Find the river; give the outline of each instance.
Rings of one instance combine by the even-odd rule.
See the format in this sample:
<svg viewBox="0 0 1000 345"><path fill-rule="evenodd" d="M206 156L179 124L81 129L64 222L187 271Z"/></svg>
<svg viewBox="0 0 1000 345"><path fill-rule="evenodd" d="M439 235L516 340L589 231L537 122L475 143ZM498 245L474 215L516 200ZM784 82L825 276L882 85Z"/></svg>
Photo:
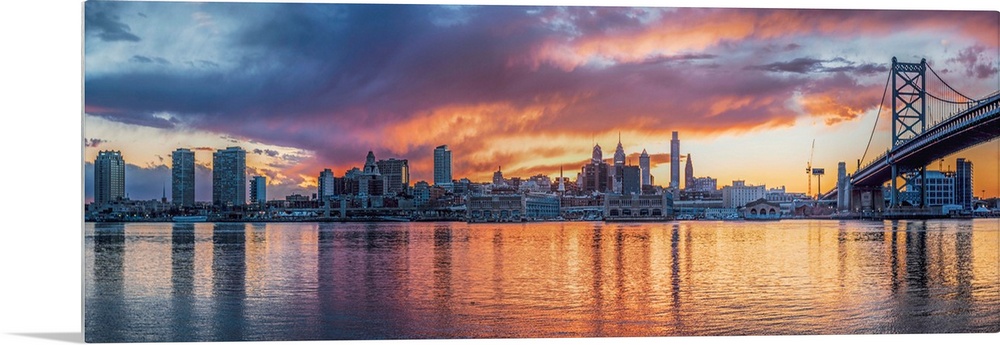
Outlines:
<svg viewBox="0 0 1000 345"><path fill-rule="evenodd" d="M564 222L500 224L424 223L85 223L84 312L85 339L89 342L455 338L559 337L999 332L1000 325L1000 219L887 221L787 220L768 222L728 221L688 221L653 223Z"/></svg>

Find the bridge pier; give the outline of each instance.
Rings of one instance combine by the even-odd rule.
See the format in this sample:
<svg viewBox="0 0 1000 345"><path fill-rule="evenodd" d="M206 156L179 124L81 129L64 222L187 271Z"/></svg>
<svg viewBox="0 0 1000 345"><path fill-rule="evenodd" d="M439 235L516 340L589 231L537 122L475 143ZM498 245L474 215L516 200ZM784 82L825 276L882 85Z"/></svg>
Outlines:
<svg viewBox="0 0 1000 345"><path fill-rule="evenodd" d="M880 214L884 211L885 206L883 189L879 186L874 187L856 186L850 187L850 199L851 211L862 217Z"/></svg>

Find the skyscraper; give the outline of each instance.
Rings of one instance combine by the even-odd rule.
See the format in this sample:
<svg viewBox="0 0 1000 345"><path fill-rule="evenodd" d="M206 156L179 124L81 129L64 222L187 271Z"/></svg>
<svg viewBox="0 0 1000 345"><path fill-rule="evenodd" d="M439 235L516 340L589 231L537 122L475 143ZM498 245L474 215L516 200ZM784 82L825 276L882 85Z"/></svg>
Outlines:
<svg viewBox="0 0 1000 345"><path fill-rule="evenodd" d="M442 145L435 148L434 153L434 184L441 186L450 186L452 182L452 154L447 145Z"/></svg>
<svg viewBox="0 0 1000 345"><path fill-rule="evenodd" d="M620 132L619 134L619 139L614 155L614 159L613 164L616 166L625 166L626 155L623 148L621 141Z"/></svg>
<svg viewBox="0 0 1000 345"><path fill-rule="evenodd" d="M651 185L650 157L644 148L640 155L639 160L639 166L641 170L641 185Z"/></svg>
<svg viewBox="0 0 1000 345"><path fill-rule="evenodd" d="M266 203L266 176L254 176L250 181L250 197L251 203L256 203L262 205Z"/></svg>
<svg viewBox="0 0 1000 345"><path fill-rule="evenodd" d="M954 190L955 200L955 204L961 205L964 210L972 210L973 206L972 202L974 197L973 174L973 163L963 158L957 158L955 175L954 180L955 186Z"/></svg>
<svg viewBox="0 0 1000 345"><path fill-rule="evenodd" d="M680 145L678 137L678 132L674 131L672 134L672 138L670 143L671 175L670 183L670 187L675 188L679 188L680 172L680 168L679 157L680 159L679 147Z"/></svg>
<svg viewBox="0 0 1000 345"><path fill-rule="evenodd" d="M99 151L94 164L94 202L97 204L104 204L113 201L124 199L125 193L124 189L125 179L125 164L120 151Z"/></svg>
<svg viewBox="0 0 1000 345"><path fill-rule="evenodd" d="M409 173L408 160L403 159L390 158L386 160L378 160L376 164L382 176L385 178L387 191L389 195L398 194L405 194L409 193L409 186L410 178Z"/></svg>
<svg viewBox="0 0 1000 345"><path fill-rule="evenodd" d="M613 178L613 183L612 190L616 193L623 193L623 179L626 156L620 138L620 132L619 135L619 140L614 154L613 163L613 168L611 171Z"/></svg>
<svg viewBox="0 0 1000 345"><path fill-rule="evenodd" d="M318 179L318 185L317 198L322 202L326 202L327 198L335 194L335 178L333 173L331 169L327 168L320 172Z"/></svg>
<svg viewBox="0 0 1000 345"><path fill-rule="evenodd" d="M581 172L578 177L578 181L582 181L580 189L585 192L594 192L605 193L609 191L609 186L613 181L611 174L610 175L611 168L607 163L603 161L603 154L599 144L595 144L592 155L592 159L590 163L585 165L581 168Z"/></svg>
<svg viewBox="0 0 1000 345"><path fill-rule="evenodd" d="M189 149L183 148L178 148L172 154L172 202L177 205L184 206L190 206L194 205L195 197L195 159L194 152Z"/></svg>
<svg viewBox="0 0 1000 345"><path fill-rule="evenodd" d="M246 198L247 190L245 174L246 166L246 151L239 147L228 147L224 150L218 150L213 155L213 204L220 206L238 206L246 204Z"/></svg>
<svg viewBox="0 0 1000 345"><path fill-rule="evenodd" d="M694 178L693 165L692 160L690 152L686 157L685 176L685 182L684 189L686 190L692 188L694 185Z"/></svg>
<svg viewBox="0 0 1000 345"><path fill-rule="evenodd" d="M622 171L622 188L621 193L625 195L634 194L641 194L641 168L637 166L630 166L623 166Z"/></svg>

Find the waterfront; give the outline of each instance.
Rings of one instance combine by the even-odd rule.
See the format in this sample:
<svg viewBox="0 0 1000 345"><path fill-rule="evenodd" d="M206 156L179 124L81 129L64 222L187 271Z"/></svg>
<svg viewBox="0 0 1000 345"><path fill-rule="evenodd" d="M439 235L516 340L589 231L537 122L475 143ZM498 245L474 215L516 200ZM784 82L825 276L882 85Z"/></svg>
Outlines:
<svg viewBox="0 0 1000 345"><path fill-rule="evenodd" d="M571 222L496 224L422 223L85 223L85 336L91 342L164 341L632 336L780 334L922 333L927 332L1000 332L1000 223L995 219L876 222L821 220L633 223Z"/></svg>

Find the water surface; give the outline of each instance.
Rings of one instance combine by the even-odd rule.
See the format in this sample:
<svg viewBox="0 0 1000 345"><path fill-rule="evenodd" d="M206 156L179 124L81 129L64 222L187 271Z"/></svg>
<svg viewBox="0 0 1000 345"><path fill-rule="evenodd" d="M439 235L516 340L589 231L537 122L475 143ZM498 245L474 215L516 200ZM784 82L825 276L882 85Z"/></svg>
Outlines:
<svg viewBox="0 0 1000 345"><path fill-rule="evenodd" d="M499 224L433 223L131 223L127 224L89 223L85 224L85 339L92 342L530 337L558 337L983 332L1000 332L1000 219L878 222L803 220L772 222L708 222L628 223L578 222Z"/></svg>

